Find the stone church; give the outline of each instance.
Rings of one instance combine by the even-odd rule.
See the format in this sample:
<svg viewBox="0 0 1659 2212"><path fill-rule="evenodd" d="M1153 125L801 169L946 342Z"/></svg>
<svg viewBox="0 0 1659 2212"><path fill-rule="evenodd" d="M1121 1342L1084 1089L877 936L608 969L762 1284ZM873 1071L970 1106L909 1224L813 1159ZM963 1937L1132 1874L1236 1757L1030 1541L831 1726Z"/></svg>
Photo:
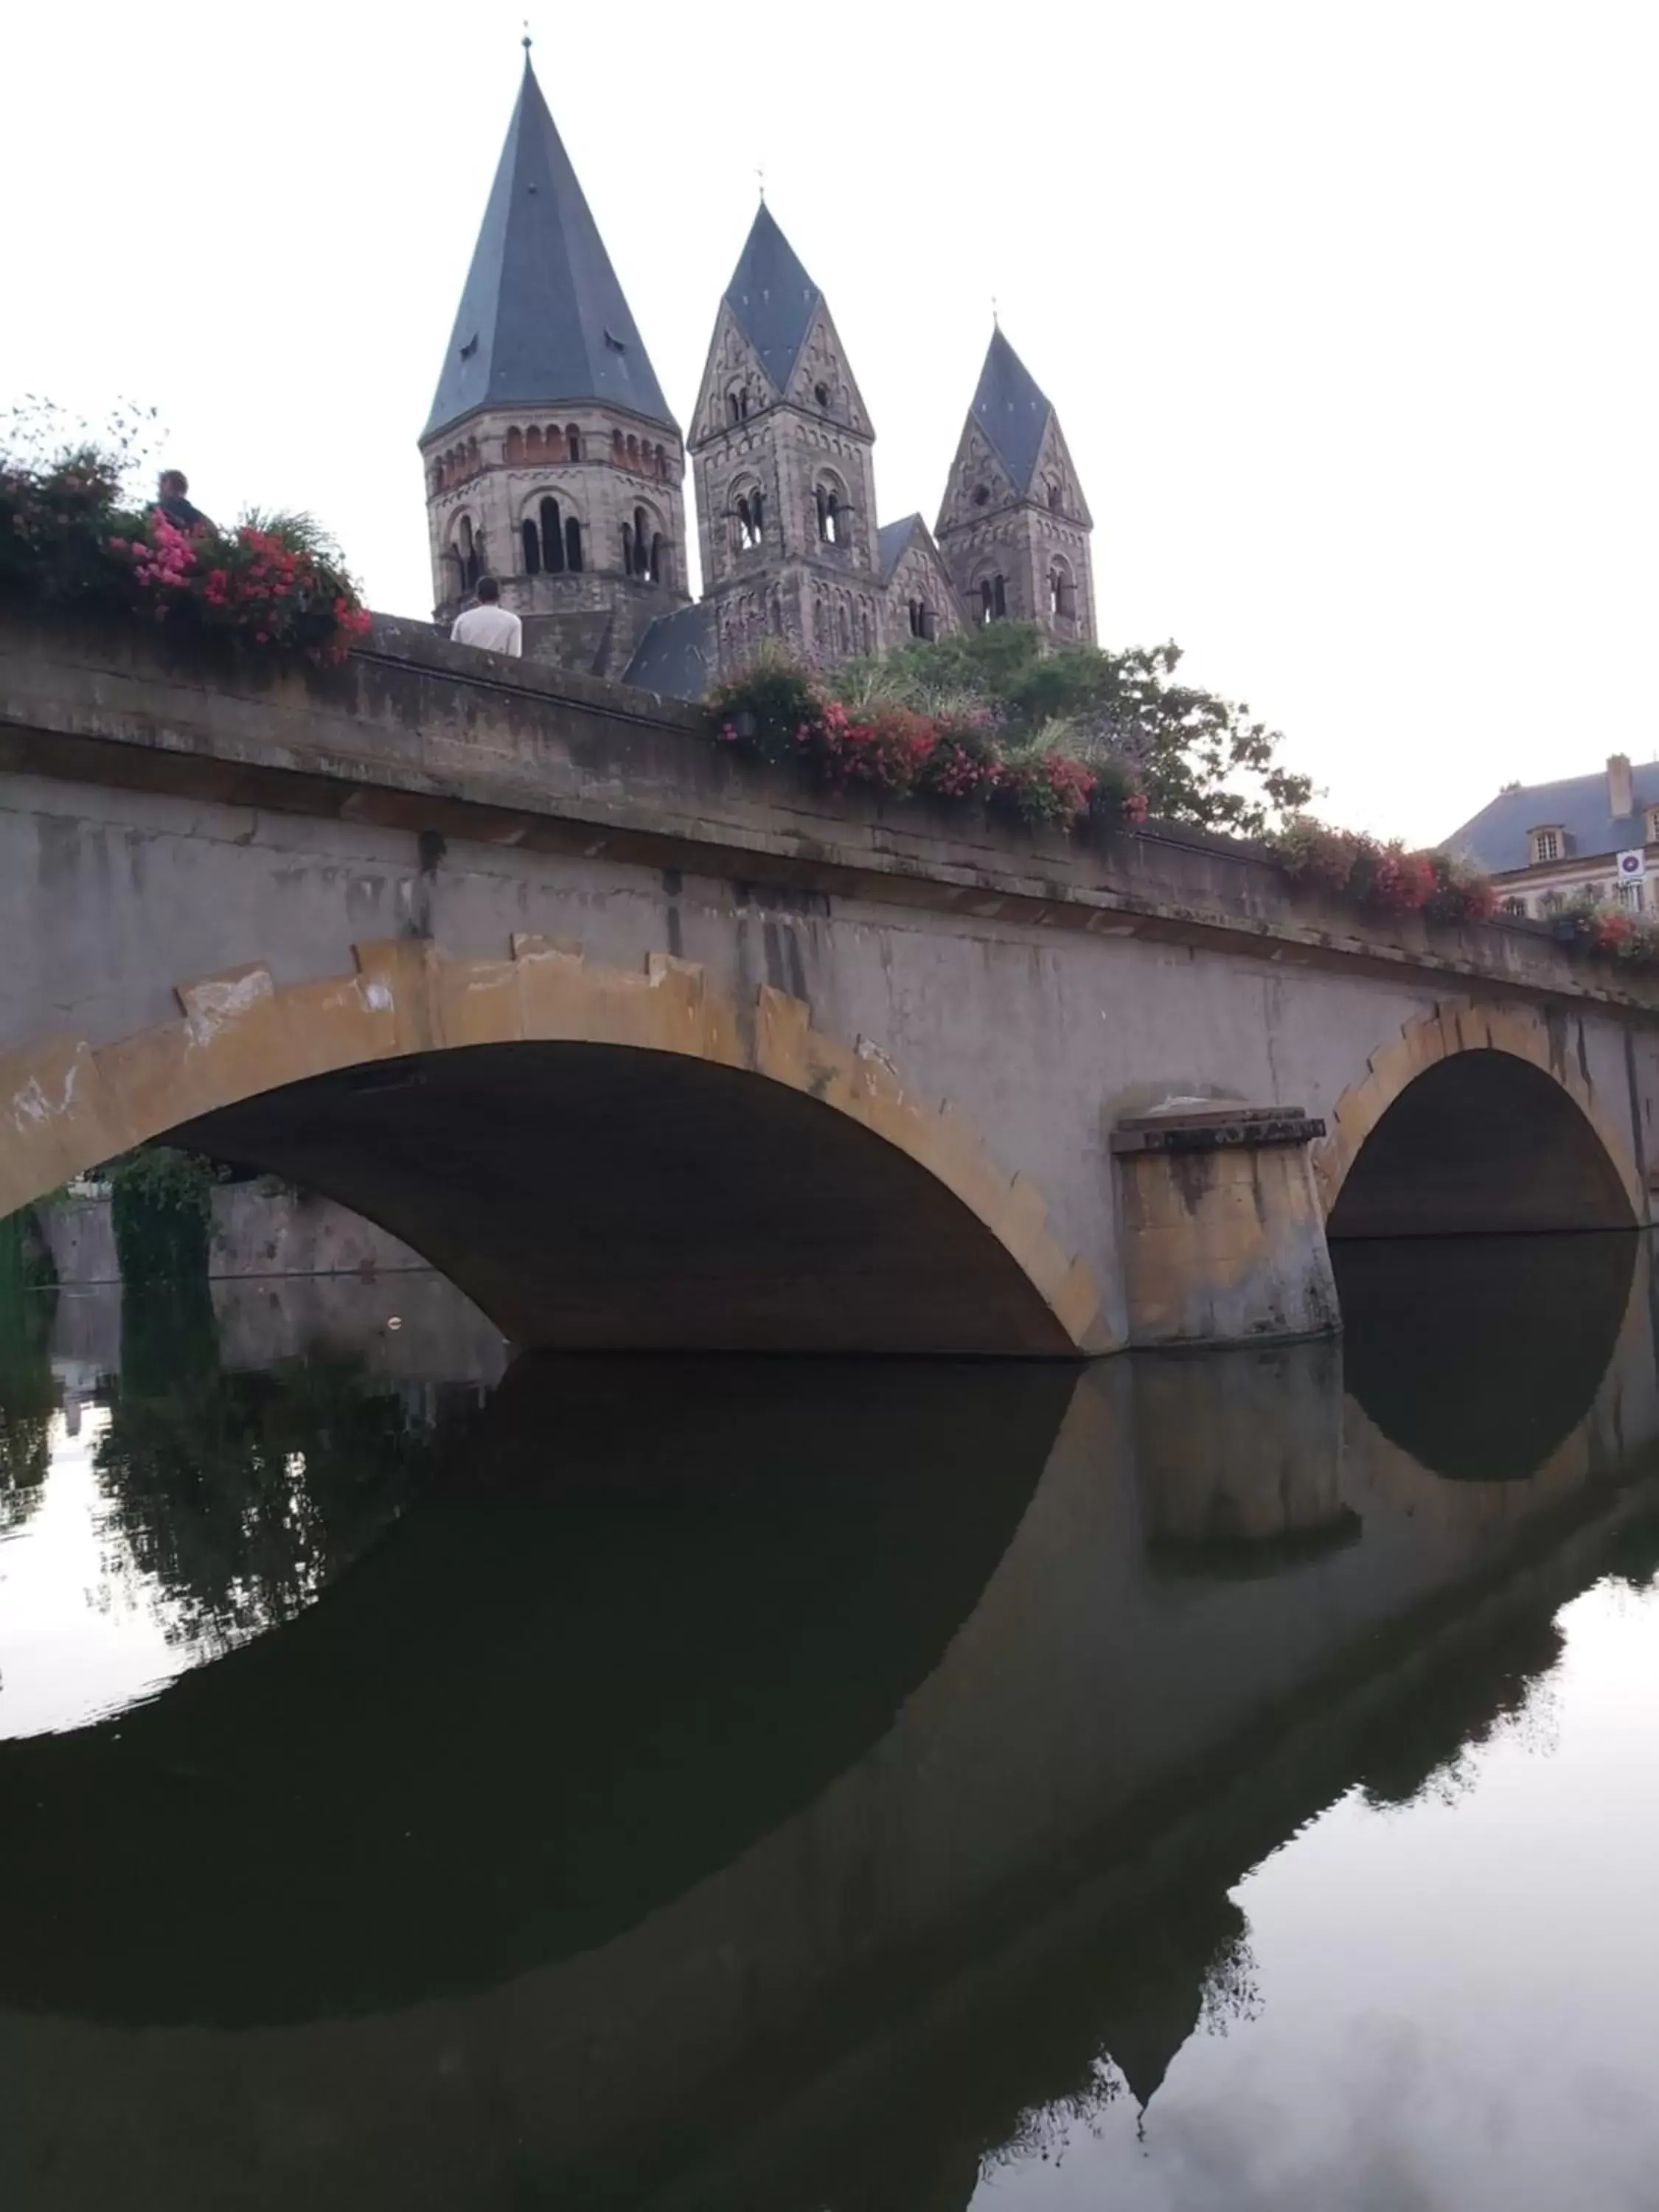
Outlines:
<svg viewBox="0 0 1659 2212"><path fill-rule="evenodd" d="M523 617L526 656L689 698L772 635L820 664L1002 617L1036 620L1057 641L1096 639L1088 511L1055 412L999 327L994 331L933 532L920 514L878 524L871 418L825 301L763 201L720 307L688 440L675 421L529 60L526 68L422 444L438 622L451 620L484 571L500 578L502 602ZM695 480L703 598L690 599L684 483L688 453Z"/></svg>

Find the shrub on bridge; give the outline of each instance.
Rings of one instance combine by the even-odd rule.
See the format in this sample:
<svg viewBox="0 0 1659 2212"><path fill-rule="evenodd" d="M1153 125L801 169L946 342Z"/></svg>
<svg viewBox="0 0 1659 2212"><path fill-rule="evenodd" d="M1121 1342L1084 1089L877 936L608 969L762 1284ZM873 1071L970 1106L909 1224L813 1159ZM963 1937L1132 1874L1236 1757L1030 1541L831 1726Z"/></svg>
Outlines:
<svg viewBox="0 0 1659 2212"><path fill-rule="evenodd" d="M848 697L835 697L819 676L769 641L739 674L716 685L704 702L715 741L741 754L770 763L797 758L827 787L839 792L860 785L898 799L916 794L952 806L989 808L1037 827L1072 831L1090 823L1103 830L1146 818L1146 803L1136 772L1127 762L1085 760L1056 733L1012 745L1003 737L996 714L980 702L945 700L932 713L891 695L879 684L854 684Z"/></svg>
<svg viewBox="0 0 1659 2212"><path fill-rule="evenodd" d="M1361 833L1334 828L1299 815L1267 840L1269 851L1291 878L1378 915L1424 914L1429 920L1453 922L1488 920L1496 909L1496 893L1489 878L1466 862L1439 850L1411 850L1397 841L1383 844Z"/></svg>
<svg viewBox="0 0 1659 2212"><path fill-rule="evenodd" d="M121 483L130 459L125 447L88 442L37 460L26 452L0 450L0 598L116 615L201 635L217 635L258 649L298 652L320 662L341 660L371 625L356 585L325 533L305 515L246 514L234 529L222 532L209 522L187 531L178 528L158 509L123 506Z"/></svg>

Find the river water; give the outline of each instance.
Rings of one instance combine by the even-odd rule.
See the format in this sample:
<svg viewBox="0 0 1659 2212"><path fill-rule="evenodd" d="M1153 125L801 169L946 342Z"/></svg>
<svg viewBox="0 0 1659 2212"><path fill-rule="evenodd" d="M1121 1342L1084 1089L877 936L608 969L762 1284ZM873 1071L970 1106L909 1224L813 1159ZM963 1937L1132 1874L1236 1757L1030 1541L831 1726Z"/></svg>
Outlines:
<svg viewBox="0 0 1659 2212"><path fill-rule="evenodd" d="M660 2208L660 2212L1308 2212L1659 2207L1659 1379L1648 1244L1612 1237L1346 1249L1343 1343L1056 1365L520 1358L438 1278L397 1276L13 1297L0 1327L0 2197L9 2208Z"/></svg>

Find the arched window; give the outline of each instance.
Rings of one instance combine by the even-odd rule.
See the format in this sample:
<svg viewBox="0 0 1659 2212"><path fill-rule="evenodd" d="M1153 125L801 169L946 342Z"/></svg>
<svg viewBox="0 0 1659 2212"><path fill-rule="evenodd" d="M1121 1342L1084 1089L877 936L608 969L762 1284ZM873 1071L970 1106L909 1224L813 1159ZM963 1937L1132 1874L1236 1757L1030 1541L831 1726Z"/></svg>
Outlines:
<svg viewBox="0 0 1659 2212"><path fill-rule="evenodd" d="M816 487L815 498L818 535L821 541L830 544L842 544L847 543L848 512L844 503L844 495L835 481L825 479Z"/></svg>
<svg viewBox="0 0 1659 2212"><path fill-rule="evenodd" d="M817 404L827 411L831 403L831 395L829 386L824 381L819 381L814 385L814 396Z"/></svg>
<svg viewBox="0 0 1659 2212"><path fill-rule="evenodd" d="M611 434L611 455L613 461L618 464L624 462L626 452L624 435L620 428L614 428Z"/></svg>
<svg viewBox="0 0 1659 2212"><path fill-rule="evenodd" d="M909 630L913 636L921 639L930 639L933 634L932 610L925 600L916 597L908 602Z"/></svg>
<svg viewBox="0 0 1659 2212"><path fill-rule="evenodd" d="M520 464L524 457L526 443L524 434L520 428L515 427L509 429L506 436L504 447L504 461L506 465L512 466Z"/></svg>
<svg viewBox="0 0 1659 2212"><path fill-rule="evenodd" d="M730 387L727 395L728 420L733 424L747 419L749 410L749 397L746 383Z"/></svg>
<svg viewBox="0 0 1659 2212"><path fill-rule="evenodd" d="M634 550L634 535L631 525L624 520L622 526L623 561L623 574L630 575L634 573L635 560Z"/></svg>
<svg viewBox="0 0 1659 2212"><path fill-rule="evenodd" d="M860 610L859 623L861 652L867 655L873 651L873 628L872 614L867 605Z"/></svg>
<svg viewBox="0 0 1659 2212"><path fill-rule="evenodd" d="M1057 480L1049 479L1047 485L1048 505L1050 510L1058 513L1062 509L1062 487Z"/></svg>
<svg viewBox="0 0 1659 2212"><path fill-rule="evenodd" d="M1052 617L1061 621L1074 621L1076 613L1075 587L1068 568L1064 562L1057 559L1051 567L1048 578L1049 610Z"/></svg>
<svg viewBox="0 0 1659 2212"><path fill-rule="evenodd" d="M634 516L635 573L643 577L650 574L651 527L649 519L643 507L635 507Z"/></svg>
<svg viewBox="0 0 1659 2212"><path fill-rule="evenodd" d="M639 458L639 441L635 434L629 434L626 439L626 451L629 467L637 467Z"/></svg>
<svg viewBox="0 0 1659 2212"><path fill-rule="evenodd" d="M463 514L457 522L453 544L460 587L463 592L474 589L483 569L483 533L475 533L470 517Z"/></svg>
<svg viewBox="0 0 1659 2212"><path fill-rule="evenodd" d="M580 459L580 441L578 427L573 423L566 426L565 437L568 459L574 462Z"/></svg>
<svg viewBox="0 0 1659 2212"><path fill-rule="evenodd" d="M664 581L664 540L661 532L653 532L650 542L648 578L653 583Z"/></svg>
<svg viewBox="0 0 1659 2212"><path fill-rule="evenodd" d="M566 520L564 532L566 556L566 565L571 572L580 572L583 566L582 538L580 523L574 514Z"/></svg>
<svg viewBox="0 0 1659 2212"><path fill-rule="evenodd" d="M758 485L749 484L736 495L733 508L737 550L741 552L753 550L763 543L764 533L763 495Z"/></svg>
<svg viewBox="0 0 1659 2212"><path fill-rule="evenodd" d="M562 572L566 566L561 511L558 501L550 496L541 500L539 510L540 527L544 567L549 573Z"/></svg>
<svg viewBox="0 0 1659 2212"><path fill-rule="evenodd" d="M521 538L525 574L534 576L541 570L541 540L535 520L526 518L521 525Z"/></svg>
<svg viewBox="0 0 1659 2212"><path fill-rule="evenodd" d="M783 619L781 597L775 586L771 594L769 603L769 625L773 634L781 636L783 633Z"/></svg>
<svg viewBox="0 0 1659 2212"><path fill-rule="evenodd" d="M987 623L1006 616L1006 578L1000 574L981 580L979 587L981 601L981 621Z"/></svg>
<svg viewBox="0 0 1659 2212"><path fill-rule="evenodd" d="M837 627L840 648L843 654L851 651L851 628L848 611L844 603L838 610Z"/></svg>
<svg viewBox="0 0 1659 2212"><path fill-rule="evenodd" d="M523 455L533 460L541 458L543 452L543 434L538 427L532 426L520 441ZM509 437L509 453L514 440Z"/></svg>

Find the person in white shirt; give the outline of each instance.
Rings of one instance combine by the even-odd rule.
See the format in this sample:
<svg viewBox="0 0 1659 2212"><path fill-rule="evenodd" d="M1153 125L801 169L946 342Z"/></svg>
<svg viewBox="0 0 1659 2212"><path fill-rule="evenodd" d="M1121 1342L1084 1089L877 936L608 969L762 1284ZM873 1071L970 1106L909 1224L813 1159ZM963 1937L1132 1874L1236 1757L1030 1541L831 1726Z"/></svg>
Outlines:
<svg viewBox="0 0 1659 2212"><path fill-rule="evenodd" d="M476 586L477 604L463 611L455 620L451 629L451 640L506 655L522 657L522 625L520 617L499 605L499 584L496 579L488 574L480 577Z"/></svg>

